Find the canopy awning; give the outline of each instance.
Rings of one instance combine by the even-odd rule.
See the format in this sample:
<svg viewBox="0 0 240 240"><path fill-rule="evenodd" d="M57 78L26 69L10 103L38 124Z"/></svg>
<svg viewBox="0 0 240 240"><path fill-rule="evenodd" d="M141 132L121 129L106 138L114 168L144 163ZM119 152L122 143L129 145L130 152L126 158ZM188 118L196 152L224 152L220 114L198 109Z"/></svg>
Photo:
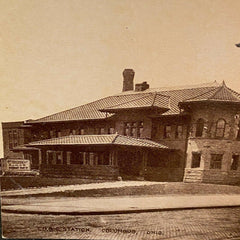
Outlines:
<svg viewBox="0 0 240 240"><path fill-rule="evenodd" d="M168 147L164 145L154 141L146 139L141 139L127 136L123 136L118 134L110 134L106 135L73 135L56 138L49 139L32 142L31 142L26 145L27 149L29 147L54 146L86 146L93 145L91 146L102 145L114 145L125 146L142 147L147 148L164 149L168 149Z"/></svg>

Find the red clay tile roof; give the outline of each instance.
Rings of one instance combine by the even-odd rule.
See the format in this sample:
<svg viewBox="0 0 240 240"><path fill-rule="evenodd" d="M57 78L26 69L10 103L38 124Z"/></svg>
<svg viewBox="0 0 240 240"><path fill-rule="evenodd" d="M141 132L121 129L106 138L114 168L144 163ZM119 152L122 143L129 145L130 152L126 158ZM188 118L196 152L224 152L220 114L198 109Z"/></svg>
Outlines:
<svg viewBox="0 0 240 240"><path fill-rule="evenodd" d="M156 91L160 98L155 100L157 105L166 104L161 102L164 100L160 96L164 95L170 97L170 109L162 114L164 115L179 114L180 112L178 105L180 101L181 102L186 99L190 99L203 94L207 92L216 90L220 85L216 82L204 84L201 85L185 86L169 88L158 88L148 89L142 92L129 91L125 92L115 95L103 98L93 102L77 107L48 116L35 120L28 121L27 123L53 122L64 121L68 121L98 119L104 119L108 117L112 116L112 114L105 115L107 114L99 110L109 108L114 106L123 104L123 106L128 104L133 105L139 105L140 99L148 99L149 93L156 93ZM234 93L235 96L238 93ZM233 90L229 90L233 92ZM136 101L136 103L133 102Z"/></svg>
<svg viewBox="0 0 240 240"><path fill-rule="evenodd" d="M133 137L124 136L116 134L109 134L107 135L74 135L66 136L58 138L47 139L29 143L25 146L29 147L48 146L71 145L85 146L88 145L121 145L126 146L145 147L149 148L168 149L168 147L159 143L150 140L133 138Z"/></svg>
<svg viewBox="0 0 240 240"><path fill-rule="evenodd" d="M156 92L154 93L147 93L143 95L140 96L136 95L135 99L122 103L112 106L110 106L100 110L100 111L107 112L112 112L112 113L116 112L120 110L132 109L155 108L163 109L166 111L170 109L169 100L170 97L168 96L163 95Z"/></svg>
<svg viewBox="0 0 240 240"><path fill-rule="evenodd" d="M211 89L211 90L204 93L196 96L192 98L184 100L183 102L187 102L206 101L214 101L233 102L240 102L240 95L229 88L227 88L224 82L223 82L222 86L219 86L219 87L215 89Z"/></svg>

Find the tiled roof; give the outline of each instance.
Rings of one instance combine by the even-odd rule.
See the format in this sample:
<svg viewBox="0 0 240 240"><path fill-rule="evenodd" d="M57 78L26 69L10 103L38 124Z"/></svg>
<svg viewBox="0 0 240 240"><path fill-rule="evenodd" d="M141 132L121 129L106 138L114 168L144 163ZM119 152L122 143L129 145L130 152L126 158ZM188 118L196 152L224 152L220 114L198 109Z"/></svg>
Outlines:
<svg viewBox="0 0 240 240"><path fill-rule="evenodd" d="M106 135L73 135L56 138L48 139L29 143L25 146L30 147L49 146L70 145L86 146L87 145L120 145L127 146L144 147L153 148L164 149L168 149L168 147L156 142L150 140L133 138L133 137L124 136L117 134L110 134Z"/></svg>
<svg viewBox="0 0 240 240"><path fill-rule="evenodd" d="M101 111L108 112L115 112L119 110L133 109L154 108L158 108L162 109L167 110L170 108L169 103L169 98L171 97L163 95L156 92L154 93L147 93L143 95L139 96L138 95L134 98L136 99L132 99L129 101L112 106L107 107L101 110Z"/></svg>
<svg viewBox="0 0 240 240"><path fill-rule="evenodd" d="M65 121L83 120L98 119L103 119L112 116L112 114L108 114L106 117L106 113L101 111L100 110L118 105L118 106L122 105L123 107L128 105L132 108L134 104L138 106L140 102L146 100L150 100L149 93L157 93L155 101L156 105L166 105L163 100L168 98L161 97L164 95L170 97L169 106L170 109L162 114L164 115L179 114L180 112L178 107L178 103L186 99L190 99L203 94L207 92L216 90L220 85L216 82L212 83L203 84L201 85L183 86L171 88L158 88L148 89L142 92L129 91L125 92L115 95L103 98L93 102L74 108L51 115L35 120L28 121L28 123L50 122ZM235 95L238 93L232 93ZM143 104L149 104L148 102ZM229 90L233 92L233 90Z"/></svg>
<svg viewBox="0 0 240 240"><path fill-rule="evenodd" d="M234 102L240 102L240 95L232 90L230 88L226 87L225 83L223 82L222 86L219 86L219 87L215 89L211 89L211 90L204 93L196 96L192 98L184 100L184 102L188 102L205 101L215 101Z"/></svg>

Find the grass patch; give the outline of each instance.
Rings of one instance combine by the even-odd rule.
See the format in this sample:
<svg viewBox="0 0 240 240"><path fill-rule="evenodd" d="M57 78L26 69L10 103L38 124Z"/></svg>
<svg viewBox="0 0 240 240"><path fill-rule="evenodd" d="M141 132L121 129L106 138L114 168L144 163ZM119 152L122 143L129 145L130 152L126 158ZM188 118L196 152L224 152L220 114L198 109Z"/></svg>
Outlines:
<svg viewBox="0 0 240 240"><path fill-rule="evenodd" d="M192 183L174 182L171 183L157 184L152 185L140 186L136 186L113 188L95 189L83 190L69 191L48 193L42 194L37 194L31 195L34 197L103 197L126 196L130 196L153 195L158 195L191 194L240 194L240 186L219 185L198 183ZM9 196L6 198L28 198L30 195L25 195L23 196Z"/></svg>
<svg viewBox="0 0 240 240"><path fill-rule="evenodd" d="M89 179L69 178L50 178L37 176L29 177L18 176L18 177L3 176L0 178L1 184L1 190L15 190L24 188L37 188L51 186L71 185L80 184L95 183L102 182L106 182L106 180L95 180Z"/></svg>

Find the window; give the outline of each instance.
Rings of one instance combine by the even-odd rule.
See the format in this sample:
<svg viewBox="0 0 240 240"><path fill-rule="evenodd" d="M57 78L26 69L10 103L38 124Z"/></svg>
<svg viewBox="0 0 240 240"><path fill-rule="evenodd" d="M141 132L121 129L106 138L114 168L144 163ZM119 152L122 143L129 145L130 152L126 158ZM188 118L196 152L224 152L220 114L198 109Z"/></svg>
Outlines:
<svg viewBox="0 0 240 240"><path fill-rule="evenodd" d="M75 129L71 129L73 130L70 130L70 135L77 135L77 131Z"/></svg>
<svg viewBox="0 0 240 240"><path fill-rule="evenodd" d="M130 136L131 123L125 123L124 130L124 135L126 136Z"/></svg>
<svg viewBox="0 0 240 240"><path fill-rule="evenodd" d="M12 131L9 131L8 133L9 137L8 135L9 139L9 149L12 149L13 147L13 136Z"/></svg>
<svg viewBox="0 0 240 240"><path fill-rule="evenodd" d="M105 134L105 129L104 128L100 128L100 134Z"/></svg>
<svg viewBox="0 0 240 240"><path fill-rule="evenodd" d="M182 139L183 135L183 126L182 125L178 125L176 128L176 132L175 137L178 139Z"/></svg>
<svg viewBox="0 0 240 240"><path fill-rule="evenodd" d="M57 131L57 137L61 137L62 133L61 135L61 131Z"/></svg>
<svg viewBox="0 0 240 240"><path fill-rule="evenodd" d="M56 131L52 130L50 130L50 135L49 133L50 137L51 138L55 138L56 136Z"/></svg>
<svg viewBox="0 0 240 240"><path fill-rule="evenodd" d="M100 133L100 129L99 128L95 128L94 130L94 134L99 135Z"/></svg>
<svg viewBox="0 0 240 240"><path fill-rule="evenodd" d="M62 152L58 151L60 152L56 152L56 164L62 164L63 157Z"/></svg>
<svg viewBox="0 0 240 240"><path fill-rule="evenodd" d="M124 123L124 135L127 136L132 136L137 138L138 137L143 137L143 122L126 122L128 123Z"/></svg>
<svg viewBox="0 0 240 240"><path fill-rule="evenodd" d="M172 126L168 125L166 127L165 125L164 132L164 138L171 138L171 127Z"/></svg>
<svg viewBox="0 0 240 240"><path fill-rule="evenodd" d="M83 152L79 152L78 155L78 163L81 165L85 164L84 163L84 153Z"/></svg>
<svg viewBox="0 0 240 240"><path fill-rule="evenodd" d="M240 123L239 121L238 127L237 140L240 140Z"/></svg>
<svg viewBox="0 0 240 240"><path fill-rule="evenodd" d="M16 147L18 144L18 131L17 130L13 130L13 147Z"/></svg>
<svg viewBox="0 0 240 240"><path fill-rule="evenodd" d="M224 119L219 119L216 124L216 137L224 137L225 127L225 125L226 123Z"/></svg>
<svg viewBox="0 0 240 240"><path fill-rule="evenodd" d="M108 130L109 135L110 134L114 134L115 133L115 129L112 127L111 126Z"/></svg>
<svg viewBox="0 0 240 240"><path fill-rule="evenodd" d="M131 131L131 136L136 137L138 137L138 133L137 130L138 132L137 126L137 122L133 122L132 124Z"/></svg>
<svg viewBox="0 0 240 240"><path fill-rule="evenodd" d="M90 163L89 152L85 152L85 165L90 165Z"/></svg>
<svg viewBox="0 0 240 240"><path fill-rule="evenodd" d="M231 166L231 168L229 169L234 170L238 170L239 162L239 155L234 155L236 154L232 155Z"/></svg>
<svg viewBox="0 0 240 240"><path fill-rule="evenodd" d="M82 127L79 132L80 135L84 135L85 133L84 129Z"/></svg>
<svg viewBox="0 0 240 240"><path fill-rule="evenodd" d="M198 119L196 125L196 137L202 137L204 126L204 121L201 117L201 119Z"/></svg>
<svg viewBox="0 0 240 240"><path fill-rule="evenodd" d="M78 164L78 161L77 156L75 152L71 152L70 155L70 164Z"/></svg>
<svg viewBox="0 0 240 240"><path fill-rule="evenodd" d="M201 153L194 153L193 151L192 155L192 159L191 168L199 168L200 167L201 157Z"/></svg>
<svg viewBox="0 0 240 240"><path fill-rule="evenodd" d="M9 149L13 149L11 148L18 146L20 141L20 136L18 130L11 130L8 132L9 144Z"/></svg>
<svg viewBox="0 0 240 240"><path fill-rule="evenodd" d="M50 151L48 151L47 154L47 160L48 164L55 164L56 154L56 152Z"/></svg>
<svg viewBox="0 0 240 240"><path fill-rule="evenodd" d="M210 168L213 169L221 169L222 162L222 158L224 156L221 154L211 154Z"/></svg>
<svg viewBox="0 0 240 240"><path fill-rule="evenodd" d="M107 152L103 152L99 154L98 161L98 165L109 165L109 153Z"/></svg>
<svg viewBox="0 0 240 240"><path fill-rule="evenodd" d="M139 137L142 138L143 136L143 122L139 122Z"/></svg>

